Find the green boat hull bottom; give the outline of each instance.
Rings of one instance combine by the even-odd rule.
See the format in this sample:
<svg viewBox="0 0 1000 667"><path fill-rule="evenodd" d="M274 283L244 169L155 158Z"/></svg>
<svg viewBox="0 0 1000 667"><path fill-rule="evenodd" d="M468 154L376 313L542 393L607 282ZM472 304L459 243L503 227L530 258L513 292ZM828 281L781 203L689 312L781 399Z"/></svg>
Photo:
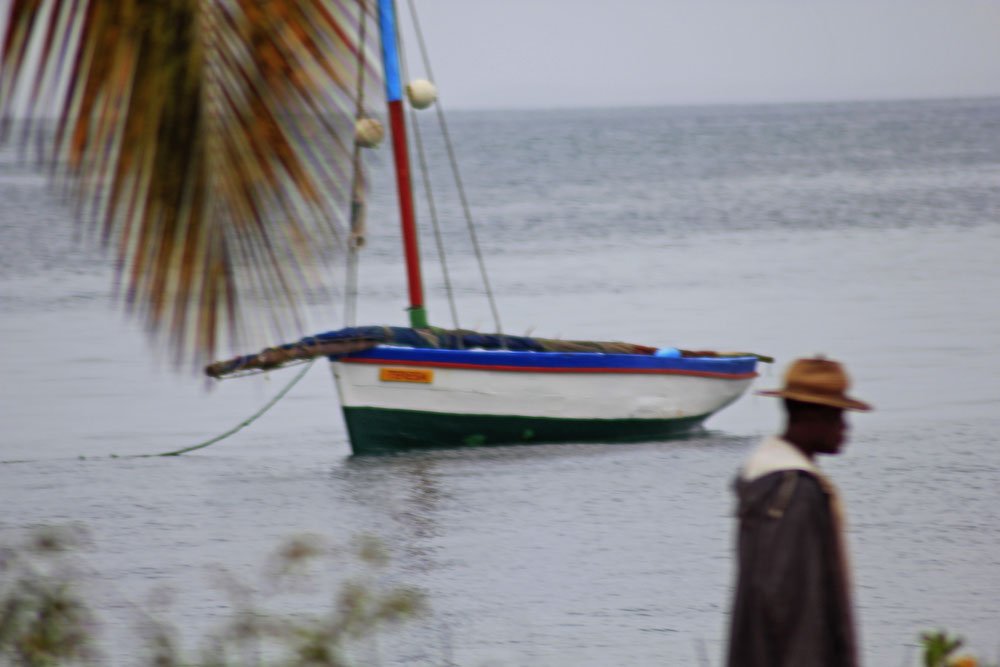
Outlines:
<svg viewBox="0 0 1000 667"><path fill-rule="evenodd" d="M516 416L454 414L364 407L344 407L343 412L354 455L383 454L424 449L522 444L567 443L621 443L666 440L690 433L698 428L709 415L669 419L569 419Z"/></svg>

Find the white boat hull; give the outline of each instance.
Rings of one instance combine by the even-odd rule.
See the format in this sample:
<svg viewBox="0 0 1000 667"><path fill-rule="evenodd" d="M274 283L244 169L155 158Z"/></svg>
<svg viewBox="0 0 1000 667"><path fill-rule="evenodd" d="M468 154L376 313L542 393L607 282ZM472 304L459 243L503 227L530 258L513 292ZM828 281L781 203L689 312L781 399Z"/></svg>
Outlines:
<svg viewBox="0 0 1000 667"><path fill-rule="evenodd" d="M642 355L436 350L380 347L365 353L332 359L332 366L355 454L427 446L452 446L520 442L626 441L660 439L687 431L739 397L753 381L755 359L663 359Z"/></svg>

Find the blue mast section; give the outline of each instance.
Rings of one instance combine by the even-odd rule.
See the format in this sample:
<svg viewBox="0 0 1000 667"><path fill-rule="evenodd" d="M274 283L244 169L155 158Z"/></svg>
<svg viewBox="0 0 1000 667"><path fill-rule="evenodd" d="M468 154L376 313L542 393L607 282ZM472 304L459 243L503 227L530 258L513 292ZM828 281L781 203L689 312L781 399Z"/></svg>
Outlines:
<svg viewBox="0 0 1000 667"><path fill-rule="evenodd" d="M378 0L378 10L385 85L387 102L398 101L402 99L402 88L400 70L400 63L396 38L396 20L394 8L394 0Z"/></svg>

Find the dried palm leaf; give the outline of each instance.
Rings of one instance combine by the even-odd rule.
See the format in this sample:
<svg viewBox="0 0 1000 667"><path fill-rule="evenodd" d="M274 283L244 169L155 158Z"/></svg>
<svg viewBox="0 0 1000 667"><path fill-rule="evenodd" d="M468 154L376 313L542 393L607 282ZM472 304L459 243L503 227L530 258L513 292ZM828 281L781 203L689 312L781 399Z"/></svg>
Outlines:
<svg viewBox="0 0 1000 667"><path fill-rule="evenodd" d="M265 335L286 336L288 327L298 327L301 300L320 283L318 270L328 265L345 226L352 179L352 142L356 102L365 85L370 100L377 84L374 34L371 2L357 0L12 0L0 63L0 107L5 135L16 106L34 118L40 109L58 108L55 130L48 135L56 174L70 186L80 218L93 226L114 253L120 290L130 312L136 312L154 334L165 334L176 360L201 362L215 353L223 336L234 346L245 342L247 331L261 329L249 312L266 313ZM26 123L22 136L39 139L42 125Z"/></svg>

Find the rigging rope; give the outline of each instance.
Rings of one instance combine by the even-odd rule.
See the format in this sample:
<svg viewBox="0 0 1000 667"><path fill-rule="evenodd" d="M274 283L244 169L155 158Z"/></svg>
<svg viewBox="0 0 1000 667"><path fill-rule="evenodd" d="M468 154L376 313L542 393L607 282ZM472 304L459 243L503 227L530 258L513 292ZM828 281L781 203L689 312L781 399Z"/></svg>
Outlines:
<svg viewBox="0 0 1000 667"><path fill-rule="evenodd" d="M441 102L439 98L435 104L438 119L463 211L465 219L487 297L493 316L497 334L503 334L499 313L486 269L478 238L463 184L461 179L456 157L448 130ZM423 62L428 78L434 81L428 54L420 26L414 0L409 0L408 4Z"/></svg>
<svg viewBox="0 0 1000 667"><path fill-rule="evenodd" d="M410 125L413 130L414 143L419 160L420 170L431 220L433 233L439 260L441 265L445 290L453 323L453 328L460 329L457 309L441 232L439 219L433 193L428 165L416 112L411 104L409 108ZM404 80L409 80L405 51L402 47L402 35L398 34L400 45L399 51Z"/></svg>
<svg viewBox="0 0 1000 667"><path fill-rule="evenodd" d="M442 270L444 283L453 323L453 328L460 329L457 309L441 233L438 215L433 196L428 166L416 113L411 107L410 111L411 125L414 131L414 140L418 155L422 178L425 189L425 195L428 205L437 250Z"/></svg>
<svg viewBox="0 0 1000 667"><path fill-rule="evenodd" d="M363 232L365 211L363 174L361 166L361 146L356 135L353 144L350 223L351 227L348 243L345 294L345 303L344 326L351 326L355 324L358 289L358 279L359 251L364 242ZM357 78L358 82L355 121L360 121L364 114L364 82L366 25L368 12L365 7L365 0L358 0L359 18L360 22L357 48L358 58Z"/></svg>

